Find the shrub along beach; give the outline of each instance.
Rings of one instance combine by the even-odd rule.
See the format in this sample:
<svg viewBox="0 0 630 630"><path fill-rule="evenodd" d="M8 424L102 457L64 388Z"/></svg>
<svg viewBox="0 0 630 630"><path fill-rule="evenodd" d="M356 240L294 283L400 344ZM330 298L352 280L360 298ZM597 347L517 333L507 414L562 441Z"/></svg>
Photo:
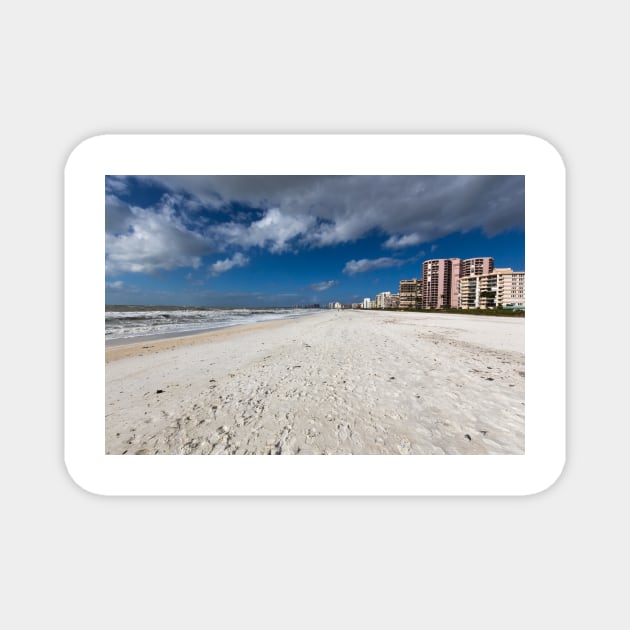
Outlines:
<svg viewBox="0 0 630 630"><path fill-rule="evenodd" d="M110 454L522 454L524 450L525 377L524 364L524 318L424 312L321 310L302 317L236 326L179 338L136 341L106 348L106 452Z"/></svg>

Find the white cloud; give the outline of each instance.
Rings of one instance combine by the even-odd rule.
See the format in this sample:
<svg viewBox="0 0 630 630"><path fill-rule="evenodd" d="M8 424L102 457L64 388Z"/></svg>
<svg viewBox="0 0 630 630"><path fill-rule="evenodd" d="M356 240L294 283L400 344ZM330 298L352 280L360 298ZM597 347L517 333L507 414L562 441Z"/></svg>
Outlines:
<svg viewBox="0 0 630 630"><path fill-rule="evenodd" d="M194 227L185 225L181 217L176 214L172 204L172 200L166 199L158 206L153 208L143 208L127 206L117 198L108 200L108 211L113 206L116 219L116 229L106 232L106 271L109 275L124 272L151 273L183 267L199 268L202 256L213 250L212 242Z"/></svg>
<svg viewBox="0 0 630 630"><path fill-rule="evenodd" d="M416 245L420 243L424 240L422 236L416 233L411 233L411 234L400 236L391 236L384 244L384 248L395 249L399 249L408 247Z"/></svg>
<svg viewBox="0 0 630 630"><path fill-rule="evenodd" d="M249 258L238 252L231 257L223 260L220 260L212 264L209 268L210 272L215 276L230 270L231 269L237 267L245 267L249 262Z"/></svg>
<svg viewBox="0 0 630 630"><path fill-rule="evenodd" d="M351 260L347 262L342 272L349 275L371 271L375 269L386 268L401 266L407 261L404 260L385 257L375 259L371 259Z"/></svg>
<svg viewBox="0 0 630 630"><path fill-rule="evenodd" d="M111 176L107 176L105 182L106 180L106 192L117 195L122 194L128 192L129 188L127 180L123 177Z"/></svg>
<svg viewBox="0 0 630 630"><path fill-rule="evenodd" d="M256 246L269 249L272 253L280 253L290 249L290 242L297 237L306 233L316 224L316 217L301 215L297 216L283 212L278 208L269 208L261 219L252 222L248 225L234 222L222 223L215 226L212 231L217 237L226 243L243 247L252 247Z"/></svg>
<svg viewBox="0 0 630 630"><path fill-rule="evenodd" d="M331 281L327 281L311 284L306 288L319 292L327 290L339 284L339 282L334 280L329 280Z"/></svg>

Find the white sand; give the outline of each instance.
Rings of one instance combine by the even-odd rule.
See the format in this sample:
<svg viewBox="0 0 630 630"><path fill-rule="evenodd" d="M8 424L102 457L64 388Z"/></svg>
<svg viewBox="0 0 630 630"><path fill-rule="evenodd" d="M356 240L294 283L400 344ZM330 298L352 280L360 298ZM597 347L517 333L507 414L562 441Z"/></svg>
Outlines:
<svg viewBox="0 0 630 630"><path fill-rule="evenodd" d="M110 348L106 352L106 451L113 454L519 454L524 452L525 373L524 368L524 319L466 315L347 310L318 312L304 318L239 327L196 336Z"/></svg>

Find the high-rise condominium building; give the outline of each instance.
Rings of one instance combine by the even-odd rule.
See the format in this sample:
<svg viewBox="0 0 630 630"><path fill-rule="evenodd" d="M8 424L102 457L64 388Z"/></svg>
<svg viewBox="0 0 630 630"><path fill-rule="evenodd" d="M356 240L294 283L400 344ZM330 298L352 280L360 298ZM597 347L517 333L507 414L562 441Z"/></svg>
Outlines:
<svg viewBox="0 0 630 630"><path fill-rule="evenodd" d="M496 304L504 307L525 307L525 272L515 272L510 269L498 270L494 272L498 272L497 285Z"/></svg>
<svg viewBox="0 0 630 630"><path fill-rule="evenodd" d="M443 308L451 306L453 287L453 276L454 266L459 279L459 267L460 259L436 259L423 262L422 309Z"/></svg>
<svg viewBox="0 0 630 630"><path fill-rule="evenodd" d="M458 258L428 260L423 263L422 308L458 308L460 304L460 278L466 276L475 276L490 273L495 265L492 257L484 257L462 260Z"/></svg>
<svg viewBox="0 0 630 630"><path fill-rule="evenodd" d="M480 291L479 276L467 276L460 278L459 283L460 287L458 304L458 308L465 309L469 309L478 308L480 295Z"/></svg>
<svg viewBox="0 0 630 630"><path fill-rule="evenodd" d="M494 259L491 257L483 257L479 258L474 258L462 260L460 264L460 277L483 275L491 273L494 268Z"/></svg>
<svg viewBox="0 0 630 630"><path fill-rule="evenodd" d="M491 273L475 276L469 276L460 278L460 291L459 306L463 309L478 308L482 309L495 308L499 306L503 308L525 308L525 272L515 272L508 268L496 268Z"/></svg>

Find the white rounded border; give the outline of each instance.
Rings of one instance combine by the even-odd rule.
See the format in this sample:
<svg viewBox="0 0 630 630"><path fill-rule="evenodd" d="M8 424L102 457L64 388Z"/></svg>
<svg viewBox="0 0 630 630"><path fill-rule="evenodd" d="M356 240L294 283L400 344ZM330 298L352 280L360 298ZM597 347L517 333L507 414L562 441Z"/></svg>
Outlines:
<svg viewBox="0 0 630 630"><path fill-rule="evenodd" d="M565 168L559 153L548 142L530 135L246 135L106 135L89 138L77 146L68 159L65 173L65 461L70 476L81 488L96 494L113 495L531 495L545 490L559 478L565 463L566 367ZM298 174L433 175L525 175L526 194L526 268L527 274L525 455L506 456L315 456L285 457L249 456L159 456L129 457L104 454L105 379L103 320L105 288L104 259L105 175L171 175Z"/></svg>

